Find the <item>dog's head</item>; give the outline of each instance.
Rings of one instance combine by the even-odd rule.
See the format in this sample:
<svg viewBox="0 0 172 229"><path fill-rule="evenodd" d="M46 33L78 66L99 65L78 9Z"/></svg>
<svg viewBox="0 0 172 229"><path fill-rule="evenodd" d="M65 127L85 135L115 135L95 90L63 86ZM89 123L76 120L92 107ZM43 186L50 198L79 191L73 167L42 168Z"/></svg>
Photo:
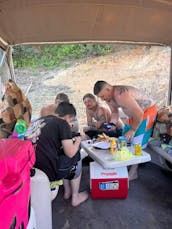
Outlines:
<svg viewBox="0 0 172 229"><path fill-rule="evenodd" d="M172 107L170 106L163 108L158 111L157 119L159 122L170 123L172 122Z"/></svg>

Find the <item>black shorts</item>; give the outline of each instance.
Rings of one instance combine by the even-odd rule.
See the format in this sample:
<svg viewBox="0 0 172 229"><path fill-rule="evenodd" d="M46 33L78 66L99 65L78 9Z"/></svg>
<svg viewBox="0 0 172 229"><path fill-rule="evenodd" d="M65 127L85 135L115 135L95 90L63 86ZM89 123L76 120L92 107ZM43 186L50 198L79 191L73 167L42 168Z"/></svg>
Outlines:
<svg viewBox="0 0 172 229"><path fill-rule="evenodd" d="M82 167L82 163L81 158L78 162L69 168L62 168L58 169L57 173L57 177L56 180L64 179L73 180L71 179L76 179L81 173Z"/></svg>
<svg viewBox="0 0 172 229"><path fill-rule="evenodd" d="M99 134L105 133L107 136L112 137L117 137L122 136L122 129L117 127L115 130L104 131L100 130L90 130L84 133L87 135L92 139L95 138L97 138Z"/></svg>

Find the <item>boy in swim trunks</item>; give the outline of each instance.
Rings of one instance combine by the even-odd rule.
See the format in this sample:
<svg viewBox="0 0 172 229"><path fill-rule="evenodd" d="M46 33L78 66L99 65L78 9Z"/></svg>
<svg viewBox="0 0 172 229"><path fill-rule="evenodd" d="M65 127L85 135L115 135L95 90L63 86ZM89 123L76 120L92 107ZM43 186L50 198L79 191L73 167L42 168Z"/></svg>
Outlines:
<svg viewBox="0 0 172 229"><path fill-rule="evenodd" d="M40 169L46 173L50 181L54 181L58 180L63 179L64 189L64 199L72 198L72 206L77 206L83 202L88 198L88 192L79 192L79 187L80 185L82 166L79 149L80 151L81 136L78 136L72 139L72 132L69 123L71 123L76 115L76 111L73 105L68 102L61 102L56 109L54 115L48 115L36 120L32 123L33 127L35 122L36 131L35 132L39 134L36 137L36 160L35 167Z"/></svg>

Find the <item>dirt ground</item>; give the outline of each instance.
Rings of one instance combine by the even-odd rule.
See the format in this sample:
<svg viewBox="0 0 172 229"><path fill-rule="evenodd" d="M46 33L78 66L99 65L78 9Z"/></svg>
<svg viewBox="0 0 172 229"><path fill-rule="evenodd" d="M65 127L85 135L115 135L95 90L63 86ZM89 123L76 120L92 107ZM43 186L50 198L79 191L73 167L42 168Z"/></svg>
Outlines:
<svg viewBox="0 0 172 229"><path fill-rule="evenodd" d="M115 84L133 85L147 92L157 103L159 107L161 107L166 104L168 93L168 83L170 68L170 48L162 46L128 46L119 46L114 53L104 56L88 58L84 61L76 63L68 68L58 68L51 70L40 69L32 70L16 70L16 78L17 82L26 93L28 86L31 85L31 88L28 94L28 97L31 102L33 110L33 115L38 115L41 108L43 106L53 102L57 93L62 92L66 93L70 98L71 102L75 105L78 115L80 127L86 123L85 108L82 99L85 93L92 93L94 83L98 80L105 80L110 83Z"/></svg>

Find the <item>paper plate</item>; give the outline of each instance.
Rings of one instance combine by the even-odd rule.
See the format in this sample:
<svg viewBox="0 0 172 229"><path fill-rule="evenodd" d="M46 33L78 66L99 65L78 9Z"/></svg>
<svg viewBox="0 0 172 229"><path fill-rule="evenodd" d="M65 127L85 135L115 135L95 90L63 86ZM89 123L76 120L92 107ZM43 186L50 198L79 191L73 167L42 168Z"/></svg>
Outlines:
<svg viewBox="0 0 172 229"><path fill-rule="evenodd" d="M109 149L110 147L110 142L97 142L93 144L93 147L100 149Z"/></svg>

